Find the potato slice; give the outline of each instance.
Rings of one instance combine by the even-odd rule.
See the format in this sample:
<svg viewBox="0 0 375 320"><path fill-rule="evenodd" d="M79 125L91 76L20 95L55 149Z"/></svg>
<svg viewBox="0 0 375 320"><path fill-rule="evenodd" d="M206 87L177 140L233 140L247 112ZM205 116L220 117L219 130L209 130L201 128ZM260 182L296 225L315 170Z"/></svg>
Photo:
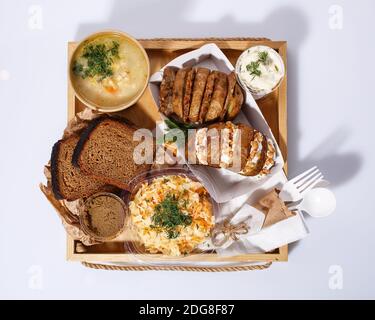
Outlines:
<svg viewBox="0 0 375 320"><path fill-rule="evenodd" d="M216 72L212 71L208 77L207 80L205 90L199 115L199 123L203 123L205 119L211 100L214 88L216 76L217 76Z"/></svg>
<svg viewBox="0 0 375 320"><path fill-rule="evenodd" d="M220 120L224 120L226 114L231 100L233 98L235 86L237 82L236 79L236 77L234 72L232 72L227 76L228 80L228 88L227 95L225 101L224 106L220 115Z"/></svg>
<svg viewBox="0 0 375 320"><path fill-rule="evenodd" d="M215 120L220 117L221 112L222 112L227 94L227 89L228 83L227 76L225 73L217 71L213 71L216 75L215 83L213 92L209 107L207 113L205 117L205 121L211 121Z"/></svg>
<svg viewBox="0 0 375 320"><path fill-rule="evenodd" d="M196 70L195 69L191 69L187 71L186 79L184 88L183 109L183 120L185 123L188 122L189 118L189 114L191 102L193 87L194 80L195 78L195 74Z"/></svg>
<svg viewBox="0 0 375 320"><path fill-rule="evenodd" d="M161 112L168 116L173 112L172 98L173 96L173 87L175 79L176 73L176 68L172 67L166 67L163 72L163 78L160 87L160 112Z"/></svg>
<svg viewBox="0 0 375 320"><path fill-rule="evenodd" d="M176 75L173 88L173 99L172 97L173 113L182 121L183 119L183 102L184 94L185 82L187 74L187 72L191 69L184 68L183 69L179 69L176 74Z"/></svg>
<svg viewBox="0 0 375 320"><path fill-rule="evenodd" d="M194 82L192 95L190 108L189 115L189 121L195 123L199 121L199 115L201 107L203 97L206 85L207 79L210 73L210 70L206 68L197 68Z"/></svg>
<svg viewBox="0 0 375 320"><path fill-rule="evenodd" d="M226 120L231 120L235 118L237 116L241 109L243 102L243 94L241 89L239 85L237 84L236 83L234 90L234 95L230 100L228 105L228 109L226 115Z"/></svg>

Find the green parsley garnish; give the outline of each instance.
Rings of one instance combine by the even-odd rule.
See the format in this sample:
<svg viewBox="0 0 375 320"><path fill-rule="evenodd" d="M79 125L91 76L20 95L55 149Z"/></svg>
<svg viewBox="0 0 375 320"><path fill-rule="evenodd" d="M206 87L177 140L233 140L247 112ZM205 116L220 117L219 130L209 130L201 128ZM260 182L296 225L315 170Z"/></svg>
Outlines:
<svg viewBox="0 0 375 320"><path fill-rule="evenodd" d="M155 206L154 214L151 219L152 219L153 225L150 226L153 228L159 228L166 232L169 239L174 239L178 237L180 233L178 229L179 226L186 227L192 223L192 219L190 215L183 213L180 209L178 205L178 201L175 195L168 194L163 201Z"/></svg>
<svg viewBox="0 0 375 320"><path fill-rule="evenodd" d="M73 65L72 69L75 75L80 76L84 79L88 77L91 78L97 76L102 80L113 75L112 65L114 58L119 58L119 42L113 41L111 46L109 47L104 44L90 44L85 46L83 50L82 58L87 60L87 66L85 66L81 63L76 60Z"/></svg>

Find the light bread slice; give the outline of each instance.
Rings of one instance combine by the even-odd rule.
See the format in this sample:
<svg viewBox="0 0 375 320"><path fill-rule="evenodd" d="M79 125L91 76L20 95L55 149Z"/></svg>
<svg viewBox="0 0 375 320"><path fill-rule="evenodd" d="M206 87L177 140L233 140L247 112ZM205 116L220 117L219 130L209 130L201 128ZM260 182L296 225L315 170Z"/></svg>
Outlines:
<svg viewBox="0 0 375 320"><path fill-rule="evenodd" d="M220 122L211 125L206 128L199 129L194 137L195 141L195 146L196 157L200 164L216 167L227 168L236 172L240 172L245 166L250 150L250 144L253 138L253 127L243 124L236 125L231 122ZM190 149L192 145L190 142Z"/></svg>
<svg viewBox="0 0 375 320"><path fill-rule="evenodd" d="M275 165L276 150L271 140L260 132L245 124L235 124L230 121L213 124L207 127L198 129L196 135L192 138L194 141L188 141L189 152L195 152L194 157L188 157L197 159L199 164L220 168L225 168L240 174L247 176L264 176L270 173L271 168Z"/></svg>

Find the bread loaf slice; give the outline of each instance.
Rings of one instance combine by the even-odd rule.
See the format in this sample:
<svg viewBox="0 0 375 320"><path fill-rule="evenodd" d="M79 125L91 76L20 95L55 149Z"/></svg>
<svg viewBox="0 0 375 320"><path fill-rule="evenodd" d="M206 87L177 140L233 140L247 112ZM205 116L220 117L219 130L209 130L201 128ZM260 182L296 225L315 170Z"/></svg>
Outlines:
<svg viewBox="0 0 375 320"><path fill-rule="evenodd" d="M237 129L239 130L241 137L241 147L239 153L241 170L245 167L247 159L248 159L250 152L251 141L253 140L255 131L251 126L243 124L242 125L241 123L237 125ZM239 148L237 147L235 146L235 148Z"/></svg>
<svg viewBox="0 0 375 320"><path fill-rule="evenodd" d="M188 141L188 152L195 152L195 156L199 164L219 168L225 168L240 174L248 176L263 176L269 174L271 169L275 163L276 151L271 140L260 132L245 124L235 124L228 121L213 124L207 127L198 129L194 137L194 141Z"/></svg>
<svg viewBox="0 0 375 320"><path fill-rule="evenodd" d="M71 201L81 198L88 197L99 191L112 191L113 187L95 179L93 177L82 174L79 168L74 167L72 164L72 156L75 148L79 140L79 136L73 136L64 140L60 140L54 144L52 151L51 158L52 191L53 191L55 198L59 200L64 199Z"/></svg>
<svg viewBox="0 0 375 320"><path fill-rule="evenodd" d="M244 168L250 151L250 144L253 138L253 127L242 124L235 125L231 122L220 122L211 125L205 128L198 129L196 134L194 137L195 141L194 145L197 159L200 164L216 167L227 168L233 171L238 172ZM193 144L189 143L190 150L190 151Z"/></svg>
<svg viewBox="0 0 375 320"><path fill-rule="evenodd" d="M267 137L260 132L255 130L253 139L250 144L250 148L249 155L247 159L246 163L241 173L242 174L248 176L254 176L258 175L261 171L265 163L267 152L268 144Z"/></svg>
<svg viewBox="0 0 375 320"><path fill-rule="evenodd" d="M129 182L136 176L149 170L151 165L149 164L140 164L141 160L140 155L134 155L134 150L140 142L134 141L133 136L136 129L133 125L124 120L110 117L101 117L92 121L88 127L82 134L73 155L73 164L79 167L83 173L90 175L101 181L118 187L122 189L129 190Z"/></svg>

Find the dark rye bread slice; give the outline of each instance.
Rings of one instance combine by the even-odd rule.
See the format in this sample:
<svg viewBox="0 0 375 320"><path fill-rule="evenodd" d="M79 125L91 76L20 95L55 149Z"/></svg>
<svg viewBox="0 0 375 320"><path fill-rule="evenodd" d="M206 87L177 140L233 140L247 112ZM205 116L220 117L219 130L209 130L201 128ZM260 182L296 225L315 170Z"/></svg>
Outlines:
<svg viewBox="0 0 375 320"><path fill-rule="evenodd" d="M151 164L137 164L133 158L134 150L140 142L134 141L133 135L137 128L125 120L111 117L101 117L92 121L82 134L73 155L73 164L79 167L83 173L93 176L99 180L126 190L130 188L129 183L133 178L150 169Z"/></svg>
<svg viewBox="0 0 375 320"><path fill-rule="evenodd" d="M79 136L73 136L64 140L60 140L54 144L51 156L51 174L52 190L56 199L60 200L65 199L71 201L81 198L88 197L99 191L112 191L113 187L108 185L89 176L82 174L79 168L74 167L72 164L72 156L75 148L79 140Z"/></svg>

